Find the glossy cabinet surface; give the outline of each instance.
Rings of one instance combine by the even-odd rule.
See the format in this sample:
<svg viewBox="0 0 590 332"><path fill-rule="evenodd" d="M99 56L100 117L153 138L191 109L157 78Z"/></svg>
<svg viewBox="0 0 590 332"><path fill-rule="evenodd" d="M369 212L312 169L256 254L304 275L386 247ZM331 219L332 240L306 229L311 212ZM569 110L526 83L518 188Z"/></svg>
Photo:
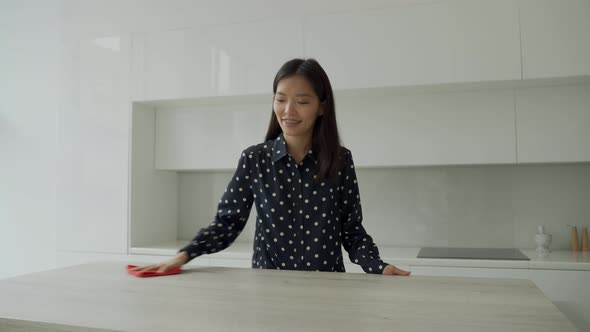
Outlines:
<svg viewBox="0 0 590 332"><path fill-rule="evenodd" d="M127 253L127 185L128 181L130 108L128 83L129 79L128 67L129 59L129 36L123 35L82 40L71 44L66 55L70 65L67 72L73 83L71 97L65 100L59 114L59 140L57 186L57 250L66 250L111 253Z"/></svg>
<svg viewBox="0 0 590 332"><path fill-rule="evenodd" d="M195 97L272 93L272 83L276 72L283 63L291 58L303 56L301 24L299 20L285 19L187 29L141 33L133 36L133 56L134 100L152 100Z"/></svg>
<svg viewBox="0 0 590 332"><path fill-rule="evenodd" d="M335 89L344 89L386 86L409 86L413 85L521 79L520 57L517 8L513 1L453 0L401 5L372 10L311 16L304 22L305 38L305 56L317 58L331 75Z"/></svg>
<svg viewBox="0 0 590 332"><path fill-rule="evenodd" d="M547 162L590 162L590 84L558 87L522 89L517 91L516 100L516 122L518 159L518 163Z"/></svg>
<svg viewBox="0 0 590 332"><path fill-rule="evenodd" d="M551 77L558 77L590 75L590 14L590 1L584 0L564 0L560 1L548 0L518 0L520 12L523 79L529 79Z"/></svg>

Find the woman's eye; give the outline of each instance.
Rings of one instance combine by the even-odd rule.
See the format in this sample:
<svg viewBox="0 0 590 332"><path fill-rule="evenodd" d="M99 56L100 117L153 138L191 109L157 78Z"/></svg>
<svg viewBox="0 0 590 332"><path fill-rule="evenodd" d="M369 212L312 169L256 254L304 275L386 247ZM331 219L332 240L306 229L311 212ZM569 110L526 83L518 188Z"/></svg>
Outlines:
<svg viewBox="0 0 590 332"><path fill-rule="evenodd" d="M279 103L283 103L287 101L283 100L281 100L275 99L275 102ZM309 102L297 102L298 104L303 105L309 104Z"/></svg>

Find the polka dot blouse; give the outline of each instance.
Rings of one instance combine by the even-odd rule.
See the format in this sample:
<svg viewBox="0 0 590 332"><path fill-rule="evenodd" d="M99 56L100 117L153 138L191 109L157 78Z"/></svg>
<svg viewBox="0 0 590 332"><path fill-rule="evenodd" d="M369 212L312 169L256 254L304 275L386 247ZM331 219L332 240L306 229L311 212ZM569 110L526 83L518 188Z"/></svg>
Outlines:
<svg viewBox="0 0 590 332"><path fill-rule="evenodd" d="M252 268L345 272L341 246L347 251L351 262L358 264L368 273L381 274L386 264L380 258L378 249L362 225L362 213L358 185L351 152L345 148L344 166L337 178L315 181L318 165L315 154L310 150L298 165L288 153L282 132L276 139L247 148L242 153L236 170L218 205L217 212L211 224L199 230L192 241L178 252L186 251L189 256L189 261L203 254L211 254L223 250L232 244L244 228L253 205L257 212L252 262Z"/></svg>

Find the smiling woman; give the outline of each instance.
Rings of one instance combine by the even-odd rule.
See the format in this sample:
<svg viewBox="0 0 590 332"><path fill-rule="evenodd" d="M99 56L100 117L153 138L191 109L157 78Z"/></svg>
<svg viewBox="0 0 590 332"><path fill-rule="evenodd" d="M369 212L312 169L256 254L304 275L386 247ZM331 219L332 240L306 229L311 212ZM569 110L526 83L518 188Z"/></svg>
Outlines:
<svg viewBox="0 0 590 332"><path fill-rule="evenodd" d="M264 142L243 150L235 172L219 202L216 215L210 225L199 230L191 242L179 251L177 256L169 262L134 268L138 271L158 270L164 272L176 268L201 255L218 252L230 246L244 229L252 207L256 207L257 215L252 268L345 272L342 246L347 251L351 262L359 264L367 274L407 275L411 274L382 261L377 247L362 225L362 212L359 189L351 151L341 145L337 126L333 93L327 74L315 59L294 59L285 63L276 74L273 85L274 96L270 122Z"/></svg>
<svg viewBox="0 0 590 332"><path fill-rule="evenodd" d="M274 98L273 109L265 142L274 139L282 132L285 136L290 151L297 162L301 160L305 152L311 149L317 152L319 157L319 169L318 174L320 178L334 177L338 167L337 159L342 155L338 130L336 122L335 107L331 85L325 72L314 59L303 60L295 59L284 64L280 69L275 77L273 85Z"/></svg>

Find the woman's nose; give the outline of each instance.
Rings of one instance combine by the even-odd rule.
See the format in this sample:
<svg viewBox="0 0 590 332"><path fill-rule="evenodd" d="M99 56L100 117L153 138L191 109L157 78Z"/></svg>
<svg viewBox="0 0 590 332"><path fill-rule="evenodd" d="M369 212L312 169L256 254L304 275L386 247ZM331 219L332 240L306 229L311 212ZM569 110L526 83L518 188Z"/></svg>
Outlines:
<svg viewBox="0 0 590 332"><path fill-rule="evenodd" d="M284 113L287 114L294 113L294 106L292 102L287 102L285 105Z"/></svg>

